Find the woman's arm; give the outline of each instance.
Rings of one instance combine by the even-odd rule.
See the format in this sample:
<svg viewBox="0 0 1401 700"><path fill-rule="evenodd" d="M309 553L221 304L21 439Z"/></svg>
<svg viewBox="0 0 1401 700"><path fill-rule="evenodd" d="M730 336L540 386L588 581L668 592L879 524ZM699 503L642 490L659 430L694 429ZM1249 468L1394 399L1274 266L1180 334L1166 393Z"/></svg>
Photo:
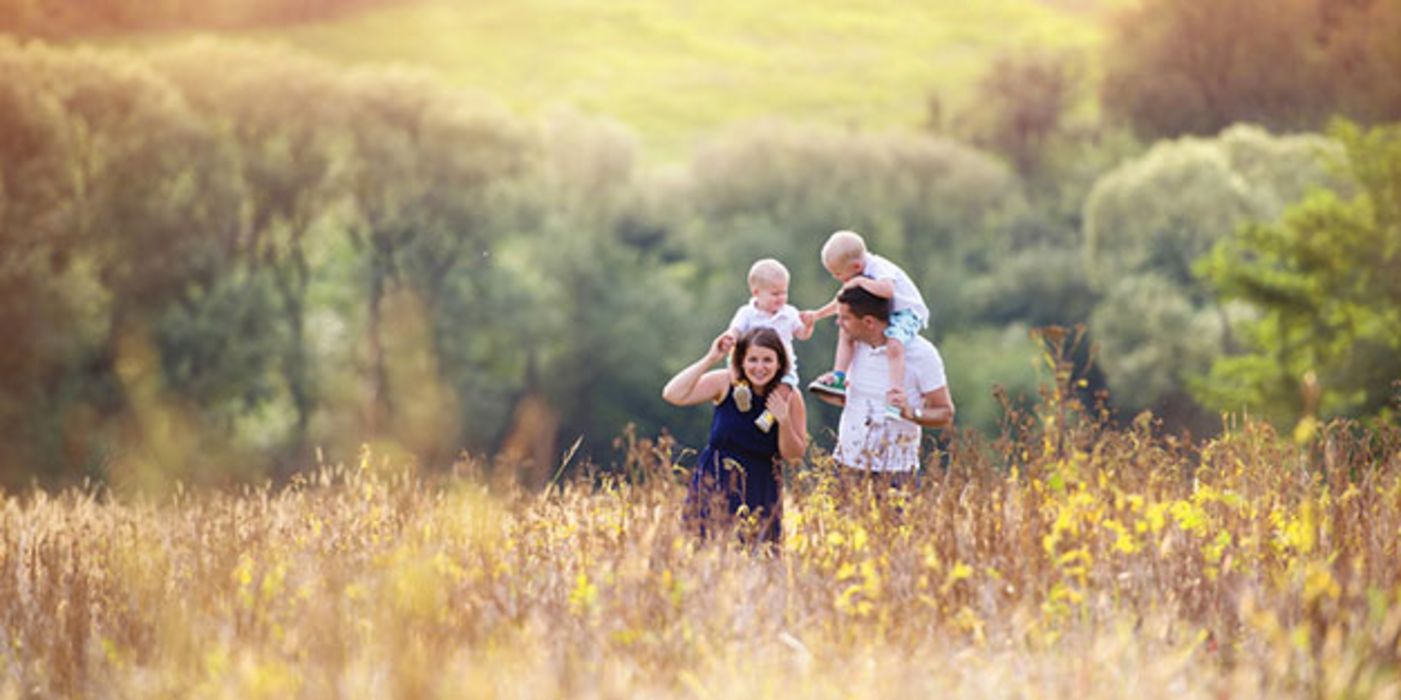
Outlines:
<svg viewBox="0 0 1401 700"><path fill-rule="evenodd" d="M734 339L726 332L719 336L712 342L706 355L679 372L664 387L662 395L667 402L680 406L696 405L708 400L715 400L723 397L723 393L730 380L730 370L705 371L726 354L734 346Z"/></svg>

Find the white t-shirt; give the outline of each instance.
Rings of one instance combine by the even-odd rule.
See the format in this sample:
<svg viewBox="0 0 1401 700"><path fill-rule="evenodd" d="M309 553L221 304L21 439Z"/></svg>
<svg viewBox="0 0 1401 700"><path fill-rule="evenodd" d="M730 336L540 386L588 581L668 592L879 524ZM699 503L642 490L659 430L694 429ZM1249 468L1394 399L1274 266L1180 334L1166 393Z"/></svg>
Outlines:
<svg viewBox="0 0 1401 700"><path fill-rule="evenodd" d="M920 425L886 414L886 393L890 387L889 366L884 346L874 347L858 340L847 376L847 388L834 458L845 466L874 471L910 471L919 467ZM923 408L922 397L947 385L943 361L933 343L917 335L905 348L904 390L911 408Z"/></svg>
<svg viewBox="0 0 1401 700"><path fill-rule="evenodd" d="M770 314L758 308L752 298L749 302L739 307L730 323L730 328L739 333L743 333L756 328L765 327L773 329L780 337L787 352L791 369L796 371L797 362L792 343L794 332L802 327L799 310L791 304L786 304L775 313Z"/></svg>
<svg viewBox="0 0 1401 700"><path fill-rule="evenodd" d="M894 295L891 305L892 312L910 308L919 319L922 325L927 325L930 318L930 312L920 292L907 273L898 266L887 259L872 253L867 253L863 261L863 275L875 280L890 279L894 285Z"/></svg>

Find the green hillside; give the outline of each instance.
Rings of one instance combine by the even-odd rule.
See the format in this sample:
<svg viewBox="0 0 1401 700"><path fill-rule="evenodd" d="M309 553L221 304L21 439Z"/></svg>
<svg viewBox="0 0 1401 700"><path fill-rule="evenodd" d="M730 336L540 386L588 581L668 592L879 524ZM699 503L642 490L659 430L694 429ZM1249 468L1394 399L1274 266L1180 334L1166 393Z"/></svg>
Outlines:
<svg viewBox="0 0 1401 700"><path fill-rule="evenodd" d="M1100 19L1109 0L977 0L925 0L914 2L723 0L702 3L650 0L429 0L369 12L328 23L250 33L254 37L281 40L342 62L400 62L429 68L455 84L489 93L521 112L534 113L560 104L616 118L637 130L650 160L682 157L701 139L731 121L777 116L872 128L925 123L929 94L938 92L947 112L966 102L973 82L994 55L1005 49L1034 46L1093 50L1101 38Z"/></svg>

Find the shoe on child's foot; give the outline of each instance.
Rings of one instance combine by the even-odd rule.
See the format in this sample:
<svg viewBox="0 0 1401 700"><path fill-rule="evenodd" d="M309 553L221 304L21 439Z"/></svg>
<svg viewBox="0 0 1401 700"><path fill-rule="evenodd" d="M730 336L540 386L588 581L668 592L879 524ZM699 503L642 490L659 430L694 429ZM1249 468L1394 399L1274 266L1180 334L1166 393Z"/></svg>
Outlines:
<svg viewBox="0 0 1401 700"><path fill-rule="evenodd" d="M887 418L892 418L903 419L904 417L902 410L894 405L886 404L884 410Z"/></svg>
<svg viewBox="0 0 1401 700"><path fill-rule="evenodd" d="M741 413L746 413L752 408L752 391L746 382L741 381L733 388L733 395L736 406Z"/></svg>
<svg viewBox="0 0 1401 700"><path fill-rule="evenodd" d="M761 432L768 433L776 422L776 418L767 408L754 422L756 426Z"/></svg>
<svg viewBox="0 0 1401 700"><path fill-rule="evenodd" d="M808 385L808 390L814 392L844 397L847 390L844 373L833 373L830 377L830 381L824 383L823 378L829 375L824 375L815 380Z"/></svg>

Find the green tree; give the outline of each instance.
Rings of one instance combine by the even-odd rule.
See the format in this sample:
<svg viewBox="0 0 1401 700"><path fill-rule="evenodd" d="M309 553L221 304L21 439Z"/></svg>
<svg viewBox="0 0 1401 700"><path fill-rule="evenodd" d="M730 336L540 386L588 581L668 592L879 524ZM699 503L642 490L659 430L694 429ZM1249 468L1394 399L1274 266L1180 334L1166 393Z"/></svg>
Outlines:
<svg viewBox="0 0 1401 700"><path fill-rule="evenodd" d="M63 132L63 109L47 90L45 76L31 68L32 57L17 45L0 42L0 69L8 78L0 83L0 330L7 338L0 346L0 430L10 438L0 443L0 482L21 484L27 471L47 471L60 461L63 441L56 424L65 407L59 397L71 385L67 377L82 371L89 352L100 344L104 334L102 289L84 264L73 265L73 247L63 239L61 194L66 184L69 147Z"/></svg>
<svg viewBox="0 0 1401 700"><path fill-rule="evenodd" d="M349 228L365 265L365 332L370 382L366 430L372 435L389 435L409 408L398 403L415 401L410 387L392 387L392 362L386 329L387 301L396 296L422 308L430 333L423 339L434 347L411 350L440 363L445 356L458 362L445 370L460 378L486 359L455 350L460 347L481 347L475 336L496 334L509 339L508 316L492 315L493 304L512 293L491 285L502 278L494 273L494 252L517 208L510 191L529 169L535 147L531 137L498 108L447 89L425 76L396 70L364 69L348 77L353 158L348 178L355 213ZM457 435L442 435L434 449L452 451ZM453 381L472 401L477 381Z"/></svg>
<svg viewBox="0 0 1401 700"><path fill-rule="evenodd" d="M1401 125L1365 129L1343 122L1330 131L1346 150L1342 168L1354 185L1347 194L1319 188L1288 208L1278 221L1243 226L1235 235L1220 242L1200 268L1222 298L1249 302L1260 314L1244 327L1245 352L1218 358L1194 389L1205 404L1224 410L1245 409L1286 423L1312 412L1327 416L1396 415L1397 380L1401 377ZM1312 376L1321 390L1314 406L1304 390Z"/></svg>
<svg viewBox="0 0 1401 700"><path fill-rule="evenodd" d="M15 197L19 245L5 256L23 278L40 281L38 302L60 312L40 336L64 368L47 376L31 406L37 442L63 447L39 460L52 474L74 465L122 459L122 451L155 429L141 412L167 391L184 396L209 388L174 385L160 356L133 364L127 349L161 344L162 325L174 308L197 309L224 277L235 244L237 199L225 154L172 87L140 61L126 54L61 50L34 45L5 51L6 75L16 75L27 93L18 93L47 126L38 131L28 128L39 122L21 120L16 173L34 180L5 187ZM159 469L189 469L172 452L151 458ZM142 385L159 391L134 390L136 373L154 378ZM80 315L65 317L61 310L82 308Z"/></svg>
<svg viewBox="0 0 1401 700"><path fill-rule="evenodd" d="M1103 347L1100 357L1117 404L1132 411L1155 406L1167 419L1198 424L1207 417L1195 410L1185 390L1187 378L1206 370L1211 358L1224 353L1232 344L1233 311L1216 303L1210 290L1193 272L1194 262L1243 222L1275 220L1286 204L1312 184L1330 183L1323 161L1330 143L1317 136L1273 137L1258 128L1240 126L1229 129L1214 139L1185 138L1161 144L1101 177L1085 202L1084 252L1089 282L1101 298L1092 315L1091 330ZM1191 352L1179 352L1182 332L1193 332Z"/></svg>
<svg viewBox="0 0 1401 700"><path fill-rule="evenodd" d="M995 158L949 138L911 134L874 135L771 123L745 127L722 137L701 150L691 164L685 197L693 206L683 236L689 255L702 269L699 282L717 330L748 294L743 275L755 258L773 256L785 262L794 276L790 296L796 305L813 309L830 299L837 287L818 261L819 248L832 231L848 227L862 233L874 251L899 262L921 288L933 310L936 330L966 322L963 283L971 271L986 270L1008 250L1009 242L997 235L999 219L1021 201L1013 174ZM831 347L824 338L813 344Z"/></svg>
<svg viewBox="0 0 1401 700"><path fill-rule="evenodd" d="M687 423L662 403L659 389L678 366L670 359L684 354L690 362L703 346L705 333L718 333L723 320L707 327L691 310L694 299L685 290L676 269L661 261L662 247L651 237L635 240L636 222L647 220L636 161L636 140L625 127L565 112L550 116L545 129L546 160L534 195L537 215L532 234L509 247L513 276L523 282L531 300L524 318L525 336L514 351L529 363L521 397L543 396L558 414L558 444L568 445L580 437L583 453L607 464L612 442L627 423L635 423L642 434L654 434L665 426Z"/></svg>
<svg viewBox="0 0 1401 700"><path fill-rule="evenodd" d="M291 439L294 449L304 446L311 417L317 405L317 384L306 332L311 284L323 260L313 253L327 246L317 244L316 231L345 197L346 99L339 75L328 64L294 52L273 48L204 40L161 51L152 57L152 63L178 87L192 108L217 131L235 166L241 204L238 225L238 263L245 267L244 286L249 302L267 298L260 286L271 286L275 314L247 316L242 344L253 345L276 331L280 370L296 414ZM263 383L256 372L242 379L251 386ZM281 319L281 329L267 329L267 320Z"/></svg>

